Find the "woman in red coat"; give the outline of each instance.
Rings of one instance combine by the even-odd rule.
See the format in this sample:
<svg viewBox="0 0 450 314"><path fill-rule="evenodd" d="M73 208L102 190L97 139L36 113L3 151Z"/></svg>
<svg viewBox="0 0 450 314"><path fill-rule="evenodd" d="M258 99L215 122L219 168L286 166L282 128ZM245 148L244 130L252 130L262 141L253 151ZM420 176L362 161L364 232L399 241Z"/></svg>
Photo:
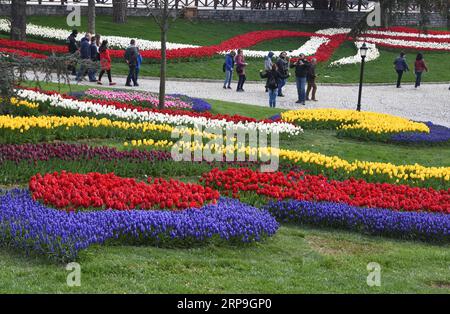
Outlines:
<svg viewBox="0 0 450 314"><path fill-rule="evenodd" d="M97 83L102 86L101 80L102 76L106 72L108 77L109 83L109 85L116 85L116 83L112 82L111 71L111 59L110 54L108 48L108 44L107 40L103 40L99 50L100 57L101 71L99 75Z"/></svg>
<svg viewBox="0 0 450 314"><path fill-rule="evenodd" d="M428 68L424 60L423 54L419 53L417 56L415 64L415 71L416 79L415 88L416 88L420 87L423 73L424 71L428 72Z"/></svg>

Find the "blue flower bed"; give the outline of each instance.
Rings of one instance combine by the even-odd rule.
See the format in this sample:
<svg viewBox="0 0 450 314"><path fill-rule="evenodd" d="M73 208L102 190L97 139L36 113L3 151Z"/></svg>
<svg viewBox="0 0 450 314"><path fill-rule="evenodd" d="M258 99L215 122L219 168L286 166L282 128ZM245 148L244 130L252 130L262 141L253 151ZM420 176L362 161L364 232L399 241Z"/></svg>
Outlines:
<svg viewBox="0 0 450 314"><path fill-rule="evenodd" d="M167 96L183 99L182 100L192 104L192 110L196 112L203 112L210 111L212 108L211 104L204 100L199 98L192 98L188 96L180 94L171 94Z"/></svg>
<svg viewBox="0 0 450 314"><path fill-rule="evenodd" d="M292 222L321 227L337 228L374 235L386 236L412 240L418 240L434 242L450 242L450 215L443 214L408 212L400 212L384 209L372 209L353 207L345 204L331 203L320 203L290 200L286 201L271 202L263 208L271 212L280 222Z"/></svg>
<svg viewBox="0 0 450 314"><path fill-rule="evenodd" d="M206 205L200 209L191 209L180 211L143 211L138 210L128 211L107 210L101 211L70 213L47 207L33 200L27 190L16 189L8 191L0 191L0 243L30 253L44 254L50 258L65 261L72 261L76 259L80 251L94 244L104 244L110 241L118 240L136 244L160 244L167 241L173 242L194 243L207 241L212 238L243 243L248 243L261 240L265 237L274 235L278 228L278 223L268 212L243 204L236 200L221 198L217 205Z"/></svg>
<svg viewBox="0 0 450 314"><path fill-rule="evenodd" d="M430 133L422 133L406 132L392 135L391 140L395 142L405 143L426 144L435 144L450 143L450 128L444 126L436 125L431 122L424 123L430 128Z"/></svg>
<svg viewBox="0 0 450 314"><path fill-rule="evenodd" d="M211 106L209 103L202 99L196 98L192 98L192 102L193 104L192 109L196 112L203 112L210 111L212 107Z"/></svg>
<svg viewBox="0 0 450 314"><path fill-rule="evenodd" d="M271 120L275 122L277 122L282 121L282 117L281 114L277 114L273 116L268 119Z"/></svg>

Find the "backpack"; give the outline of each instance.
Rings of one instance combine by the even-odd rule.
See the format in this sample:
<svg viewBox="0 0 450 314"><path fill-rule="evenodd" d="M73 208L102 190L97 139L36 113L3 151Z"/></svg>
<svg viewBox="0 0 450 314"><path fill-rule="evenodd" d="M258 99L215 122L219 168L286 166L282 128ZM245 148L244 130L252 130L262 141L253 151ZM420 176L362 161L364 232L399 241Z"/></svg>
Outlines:
<svg viewBox="0 0 450 314"><path fill-rule="evenodd" d="M269 76L267 83L267 88L272 89L272 90L278 88L278 84L274 74L273 74Z"/></svg>

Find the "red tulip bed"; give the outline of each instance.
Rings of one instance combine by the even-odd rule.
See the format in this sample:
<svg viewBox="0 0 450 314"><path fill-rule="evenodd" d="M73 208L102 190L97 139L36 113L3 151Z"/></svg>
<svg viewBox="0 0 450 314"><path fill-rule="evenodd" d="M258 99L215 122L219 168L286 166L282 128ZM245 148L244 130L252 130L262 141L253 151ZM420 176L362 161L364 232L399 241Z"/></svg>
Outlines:
<svg viewBox="0 0 450 314"><path fill-rule="evenodd" d="M450 214L450 190L436 190L429 188L410 187L405 185L396 185L384 183L368 183L362 180L353 179L342 181L330 180L323 176L308 175L301 172L290 172L286 174L281 172L263 173L246 168L235 169L231 168L226 170L214 169L202 176L201 181L208 187L220 190L223 194L238 198L247 193L252 193L276 200L284 200L289 199L322 202L331 202L342 203L358 207L385 208L400 211L420 211Z"/></svg>
<svg viewBox="0 0 450 314"><path fill-rule="evenodd" d="M336 49L345 41L349 41L362 40L353 38L344 33L336 34L328 34L283 30L264 30L245 33L228 39L216 45L173 49L167 51L167 59L188 60L194 58L205 58L212 57L223 52L239 48L248 48L263 42L281 38L310 37L316 38L319 37L330 39L327 42L319 46L313 57L314 57L320 62L328 61ZM393 27L385 29L376 29L372 32L363 35L365 41L374 43L380 46L399 49L409 49L439 51L449 51L448 45L450 39L444 36L450 34L447 32L429 31L425 35L440 35L444 38L418 36L425 33L415 29ZM0 39L0 47L8 49L15 49L18 54L30 51L49 54L56 53L63 54L68 52L66 45L44 44ZM141 50L141 54L144 59L152 59L157 60L161 58L160 50L157 49L153 50ZM124 51L111 49L109 54L114 58L123 58ZM416 47L410 44L411 41L427 44ZM34 55L39 58L46 58L48 55Z"/></svg>
<svg viewBox="0 0 450 314"><path fill-rule="evenodd" d="M280 30L275 30L271 31L259 31L243 34L232 38L217 45L194 48L184 48L168 50L167 57L169 60L176 59L183 59L212 57L222 52L237 48L235 47L247 48L255 45L261 42L276 39L290 37L326 37L331 38L329 42L320 46L314 56L319 62L324 62L330 59L335 50L348 38L345 34L333 35L324 35L312 33ZM0 47L12 48L19 52L25 53L29 50L47 53L57 53L61 54L68 53L67 47L63 45L51 45L20 41L14 41L6 39L0 39ZM161 59L160 50L141 50L140 53L144 59ZM124 51L110 49L110 55L114 58L123 58ZM34 54L39 58L46 58L48 55Z"/></svg>
<svg viewBox="0 0 450 314"><path fill-rule="evenodd" d="M179 210L193 207L198 208L208 203L216 203L219 198L219 192L210 188L195 184L184 183L173 179L167 180L160 178L148 178L148 183L138 181L131 178L122 178L112 174L89 173L85 174L70 173L65 171L42 175L38 174L30 179L29 186L33 199L41 201L45 204L61 209L72 211L84 208L125 210L138 209L166 209Z"/></svg>
<svg viewBox="0 0 450 314"><path fill-rule="evenodd" d="M281 30L267 30L263 31L255 31L236 36L224 41L217 45L207 46L192 48L183 48L167 50L167 59L179 59L200 58L211 57L221 52L239 48L248 48L264 41L269 41L275 39L293 37L325 37L330 38L330 42L321 46L318 50L315 57L321 62L329 59L336 48L338 48L342 42L346 40L346 35L326 35L304 32ZM24 51L29 50L50 53L68 53L68 48L64 45L42 44L20 41L16 41L5 39L0 39L0 47L13 48ZM161 59L160 50L140 50L141 54L144 59ZM110 55L114 58L123 58L124 51L110 49Z"/></svg>
<svg viewBox="0 0 450 314"><path fill-rule="evenodd" d="M8 55L12 54L24 57L26 57L34 59L45 59L48 57L45 55L39 54L26 51L18 50L20 49L10 48L0 47L0 54Z"/></svg>

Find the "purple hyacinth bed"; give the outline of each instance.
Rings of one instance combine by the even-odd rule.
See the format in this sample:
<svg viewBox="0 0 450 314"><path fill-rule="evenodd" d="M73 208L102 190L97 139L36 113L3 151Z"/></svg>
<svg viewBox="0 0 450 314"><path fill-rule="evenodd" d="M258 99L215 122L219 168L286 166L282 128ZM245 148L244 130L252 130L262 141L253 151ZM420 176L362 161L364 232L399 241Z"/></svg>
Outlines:
<svg viewBox="0 0 450 314"><path fill-rule="evenodd" d="M421 144L441 144L450 142L450 128L440 125L436 125L431 122L424 123L429 127L431 133L422 133L408 132L396 134L391 137L391 140L394 142L404 143Z"/></svg>
<svg viewBox="0 0 450 314"><path fill-rule="evenodd" d="M321 203L306 201L289 200L285 201L271 202L263 208L267 210L281 222L291 222L314 226L344 229L346 230L360 232L367 234L385 236L411 240L416 240L450 243L450 215L433 213L401 212L386 209L364 208L356 207L344 204L332 203Z"/></svg>
<svg viewBox="0 0 450 314"><path fill-rule="evenodd" d="M278 223L268 212L243 204L236 200L221 198L217 205L208 205L198 209L189 209L181 211L142 210L120 211L114 210L92 211L71 213L47 207L33 200L27 190L15 189L7 191L0 191L0 240L2 244L29 253L39 253L54 259L64 261L72 261L76 259L80 251L96 244L105 244L112 241L122 241L126 243L158 245L167 241L185 243L205 242L214 238L219 238L223 241L230 241L244 243L259 241L268 236L274 235L278 228Z"/></svg>

